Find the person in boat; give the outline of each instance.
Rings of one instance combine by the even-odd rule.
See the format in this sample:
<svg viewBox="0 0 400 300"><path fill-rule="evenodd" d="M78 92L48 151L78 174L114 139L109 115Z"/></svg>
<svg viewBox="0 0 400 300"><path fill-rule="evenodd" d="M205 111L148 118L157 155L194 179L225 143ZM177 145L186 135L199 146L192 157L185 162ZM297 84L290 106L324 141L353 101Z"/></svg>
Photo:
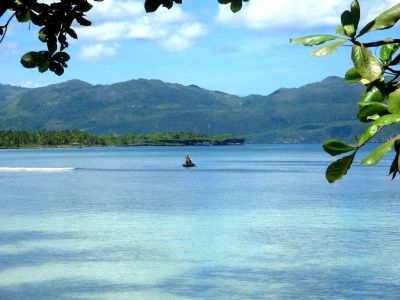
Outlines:
<svg viewBox="0 0 400 300"><path fill-rule="evenodd" d="M193 164L191 159L190 159L189 155L185 155L185 163L186 165L190 165Z"/></svg>

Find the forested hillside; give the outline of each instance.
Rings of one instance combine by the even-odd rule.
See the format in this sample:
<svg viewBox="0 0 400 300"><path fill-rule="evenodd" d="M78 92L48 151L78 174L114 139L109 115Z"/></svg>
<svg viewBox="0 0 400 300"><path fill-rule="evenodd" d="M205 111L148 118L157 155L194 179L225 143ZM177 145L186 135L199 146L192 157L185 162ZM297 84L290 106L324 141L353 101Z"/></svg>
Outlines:
<svg viewBox="0 0 400 300"><path fill-rule="evenodd" d="M351 139L355 136L357 124L356 119L357 103L362 93L363 87L358 84L349 85L338 77L329 77L319 82L310 84L297 88L282 88L267 96L253 95L241 97L217 91L206 90L194 85L186 86L154 80L139 79L108 85L94 85L77 80L31 89L0 85L0 130L54 130L77 129L97 134L129 133L178 132L203 132L211 135L230 134L244 136L247 141L266 142L319 142L331 137Z"/></svg>

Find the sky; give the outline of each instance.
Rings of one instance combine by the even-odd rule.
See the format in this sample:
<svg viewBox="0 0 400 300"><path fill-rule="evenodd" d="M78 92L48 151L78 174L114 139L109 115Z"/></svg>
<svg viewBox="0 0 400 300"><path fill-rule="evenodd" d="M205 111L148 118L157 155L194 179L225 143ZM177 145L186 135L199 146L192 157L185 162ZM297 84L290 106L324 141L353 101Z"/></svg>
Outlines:
<svg viewBox="0 0 400 300"><path fill-rule="evenodd" d="M217 0L184 0L182 5L176 5L170 10L161 7L156 13L146 14L143 7L144 0L105 0L101 2L92 2L94 6L87 16L94 23L89 27L74 26L79 40L70 40L70 46L67 51L71 56L69 66L61 77L49 72L42 74L35 69L24 69L20 64L20 56L29 51L40 51L46 46L37 39L38 28L28 23L20 24L16 22L11 23L7 36L0 46L0 83L29 87L37 87L61 82L72 79L79 79L94 84L108 84L142 78L155 79L187 85L194 84L207 89L222 91L243 96L251 94L267 95L282 87L295 87L322 80L328 76L342 76L352 64L350 58L350 47L343 47L329 57L317 58L310 56L311 48L289 43L289 38L315 34L335 34L335 27L340 24L340 14L350 6L351 0L279 0L251 0L236 14L231 12L228 5L219 5ZM398 0L359 0L361 8L361 27L384 10L398 4ZM384 31L366 36L365 41L387 38ZM4 23L4 19L0 19L0 24Z"/></svg>

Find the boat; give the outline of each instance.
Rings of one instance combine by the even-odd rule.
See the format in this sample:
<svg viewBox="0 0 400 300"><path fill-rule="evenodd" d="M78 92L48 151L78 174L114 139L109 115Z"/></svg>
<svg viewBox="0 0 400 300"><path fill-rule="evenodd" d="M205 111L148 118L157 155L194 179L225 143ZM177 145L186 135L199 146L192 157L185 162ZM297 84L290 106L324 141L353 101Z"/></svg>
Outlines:
<svg viewBox="0 0 400 300"><path fill-rule="evenodd" d="M195 167L195 164L192 162L189 163L187 162L181 165L186 168L192 167Z"/></svg>

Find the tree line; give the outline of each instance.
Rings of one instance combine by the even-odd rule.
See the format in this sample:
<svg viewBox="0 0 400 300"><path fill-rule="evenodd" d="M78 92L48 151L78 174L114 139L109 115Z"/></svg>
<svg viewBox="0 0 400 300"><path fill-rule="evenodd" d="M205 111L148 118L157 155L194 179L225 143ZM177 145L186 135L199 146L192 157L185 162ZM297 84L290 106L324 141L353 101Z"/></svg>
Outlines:
<svg viewBox="0 0 400 300"><path fill-rule="evenodd" d="M142 145L162 145L185 144L197 144L201 143L208 144L216 144L231 140L242 140L242 138L230 135L210 136L206 134L202 133L185 132L171 133L132 134L93 135L79 130L47 131L48 130L36 131L20 131L4 130L0 132L0 148L20 148L35 147L80 146L84 147L97 146L119 146Z"/></svg>

